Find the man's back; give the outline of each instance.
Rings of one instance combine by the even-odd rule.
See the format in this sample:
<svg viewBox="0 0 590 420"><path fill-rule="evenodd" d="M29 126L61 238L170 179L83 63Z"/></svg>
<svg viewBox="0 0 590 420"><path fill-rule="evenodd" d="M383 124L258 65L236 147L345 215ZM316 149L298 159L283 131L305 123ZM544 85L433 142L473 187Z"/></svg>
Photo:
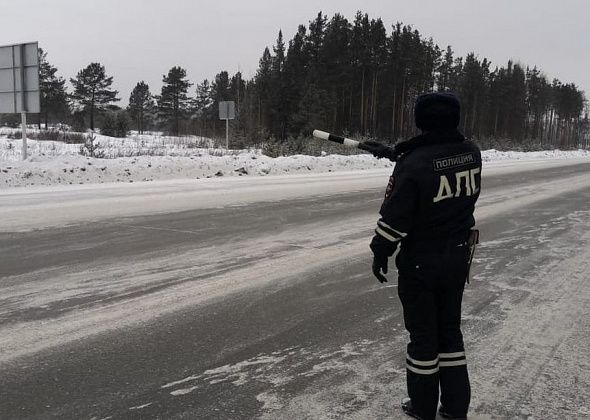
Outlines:
<svg viewBox="0 0 590 420"><path fill-rule="evenodd" d="M477 146L469 141L458 141L441 143L435 142L428 146L417 149L399 162L399 170L414 178L417 185L418 195L418 202L416 218L413 228L408 234L407 242L426 240L432 241L441 240L466 231L475 225L475 221L473 215L475 204L479 196L481 181L481 155Z"/></svg>
<svg viewBox="0 0 590 420"><path fill-rule="evenodd" d="M481 155L477 145L464 139L458 131L444 134L426 133L413 139L416 145L398 160L380 212L386 223L407 235L402 243L408 245L426 241L431 242L443 241L458 235L466 234L475 222L473 217L474 207L479 195L481 180Z"/></svg>

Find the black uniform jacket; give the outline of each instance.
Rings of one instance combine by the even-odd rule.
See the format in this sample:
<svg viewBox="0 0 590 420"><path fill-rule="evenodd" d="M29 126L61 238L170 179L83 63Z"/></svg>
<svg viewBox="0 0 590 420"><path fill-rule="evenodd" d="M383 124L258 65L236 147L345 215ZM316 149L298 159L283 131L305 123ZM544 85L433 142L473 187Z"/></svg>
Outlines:
<svg viewBox="0 0 590 420"><path fill-rule="evenodd" d="M396 146L397 162L387 188L385 198L380 211L381 218L378 222L371 248L375 254L391 256L401 241L403 249L444 246L453 239L465 240L469 230L475 224L474 215L474 207L480 193L481 177L481 154L479 148L457 131L443 133L426 133Z"/></svg>

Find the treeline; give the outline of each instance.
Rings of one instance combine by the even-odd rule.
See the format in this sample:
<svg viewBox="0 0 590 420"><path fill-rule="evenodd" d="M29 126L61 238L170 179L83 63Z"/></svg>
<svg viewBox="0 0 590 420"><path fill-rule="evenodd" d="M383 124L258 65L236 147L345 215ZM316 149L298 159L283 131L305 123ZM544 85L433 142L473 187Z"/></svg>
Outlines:
<svg viewBox="0 0 590 420"><path fill-rule="evenodd" d="M562 147L581 145L588 125L588 114L584 114L585 96L573 83L563 83L556 79L549 81L538 67L530 68L511 61L501 67L493 67L490 61L471 53L464 57L456 57L450 46L443 50L430 39L426 39L409 26L398 23L388 32L381 19L370 19L368 15L359 12L352 23L338 13L330 19L320 13L307 27L301 26L286 48L280 32L273 50L264 50L256 76L249 82L241 106L244 131L253 126L279 139L308 133L314 128L321 127L329 131L396 140L414 135L413 112L414 100L419 93L430 91L451 91L458 94L463 105L461 128L467 136L479 139L509 139L517 143L531 142Z"/></svg>
<svg viewBox="0 0 590 420"><path fill-rule="evenodd" d="M218 105L220 101L232 100L236 102L237 118L232 124L233 141L236 146L271 140L279 141L309 135L314 128L355 136L370 137L390 141L407 138L416 133L413 122L414 100L418 94L430 91L452 91L460 96L463 106L461 128L466 135L482 142L509 140L514 146L569 147L588 147L588 115L584 93L572 83L564 83L556 79L549 80L540 69L509 61L506 65L499 67L471 52L465 57L456 56L450 46L442 49L431 39L427 39L410 26L397 23L389 31L381 19L372 19L359 11L352 22L338 13L329 19L320 12L307 26L301 25L292 39L286 43L280 31L274 47L264 49L255 77L245 81L239 72L233 75L221 70L214 78L192 85L182 67L174 67L163 77L161 93L153 95L145 81L138 82L131 94L127 108L123 109L114 104L120 100L117 92L111 89L112 80L100 63L92 63L70 80L74 91L67 93L64 79L56 76L57 69L48 63L46 53L40 50L42 103L40 122L67 121L76 128L94 127L96 116L101 131L123 136L130 127L140 131L157 129L176 134L195 134L210 137L223 136L224 124L218 120Z"/></svg>

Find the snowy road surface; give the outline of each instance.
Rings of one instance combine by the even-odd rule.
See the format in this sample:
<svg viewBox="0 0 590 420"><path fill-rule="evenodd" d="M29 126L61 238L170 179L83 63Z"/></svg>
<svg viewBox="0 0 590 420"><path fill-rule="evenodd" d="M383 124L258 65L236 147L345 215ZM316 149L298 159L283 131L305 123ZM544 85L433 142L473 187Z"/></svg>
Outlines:
<svg viewBox="0 0 590 420"><path fill-rule="evenodd" d="M368 245L387 178L387 170L251 179L222 179L10 190L0 192L0 419L120 419L248 419L387 419L403 418L398 408L405 386L404 357L406 340L393 272L385 288L371 277ZM484 167L483 193L477 212L483 241L477 255L473 281L465 293L464 328L474 395L472 404L474 419L590 419L590 165L590 160L548 162L504 163Z"/></svg>

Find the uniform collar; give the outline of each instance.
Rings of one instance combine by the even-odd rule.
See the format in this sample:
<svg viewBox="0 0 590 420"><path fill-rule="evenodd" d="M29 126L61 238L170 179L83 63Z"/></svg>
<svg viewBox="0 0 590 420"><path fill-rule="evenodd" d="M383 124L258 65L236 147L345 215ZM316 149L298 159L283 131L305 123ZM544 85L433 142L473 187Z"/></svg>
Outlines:
<svg viewBox="0 0 590 420"><path fill-rule="evenodd" d="M425 146L437 144L441 144L461 142L465 140L465 138L462 133L455 129L456 130L436 131L431 131L423 133L406 141L397 144L394 148L394 156L396 160L416 149Z"/></svg>

